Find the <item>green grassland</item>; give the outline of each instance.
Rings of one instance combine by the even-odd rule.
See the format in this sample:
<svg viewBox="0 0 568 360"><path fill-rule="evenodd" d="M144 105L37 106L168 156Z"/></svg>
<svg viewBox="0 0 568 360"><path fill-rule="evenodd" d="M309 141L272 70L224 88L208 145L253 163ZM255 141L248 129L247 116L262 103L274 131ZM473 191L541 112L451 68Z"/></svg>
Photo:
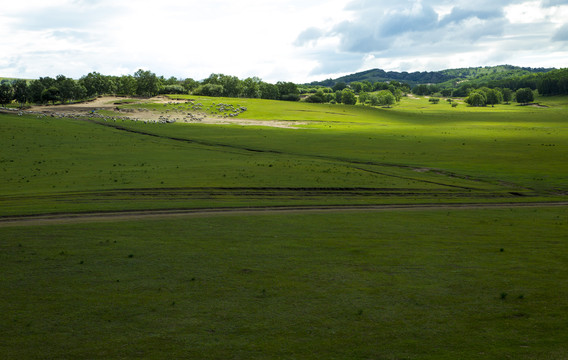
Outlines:
<svg viewBox="0 0 568 360"><path fill-rule="evenodd" d="M567 250L568 212L565 207L530 209L405 211L316 214L202 217L167 220L12 228L1 229L0 269L2 273L0 351L5 358L95 359L174 358L203 359L532 359L565 359L568 354L568 329L566 325L568 287Z"/></svg>
<svg viewBox="0 0 568 360"><path fill-rule="evenodd" d="M128 100L116 105L123 109L145 109L177 117L190 112L219 116L218 103L247 108L235 118L287 122L294 128L258 126L108 121L96 118L70 119L0 113L0 313L0 357L11 359L132 359L137 358L264 359L564 359L568 357L567 303L568 287L568 209L564 206L443 209L369 212L284 213L205 215L156 220L2 227L2 219L38 214L79 213L131 210L401 204L470 204L565 201L568 190L568 97L538 98L541 107L506 105L484 108L429 103L427 98L406 98L392 108L299 103L250 99L230 99L187 96L183 104L141 104Z"/></svg>
<svg viewBox="0 0 568 360"><path fill-rule="evenodd" d="M114 123L3 115L0 123L2 136L0 163L0 216L36 213L173 207L178 208L195 207L329 203L456 202L518 200L520 193L523 200L562 199L566 191L568 125L565 120L566 104L564 99L553 99L549 108L541 108L501 105L494 108L451 107L446 104L430 105L426 99L404 99L401 105L389 110L358 106L327 105L244 99L192 98L206 110L211 103L230 103L248 108L239 118L288 121L298 129L286 129L257 126L186 124L150 124L126 121ZM180 113L188 112L193 105L127 105L121 107L175 108ZM260 190L259 197L251 197L243 189ZM314 189L325 189L320 197Z"/></svg>

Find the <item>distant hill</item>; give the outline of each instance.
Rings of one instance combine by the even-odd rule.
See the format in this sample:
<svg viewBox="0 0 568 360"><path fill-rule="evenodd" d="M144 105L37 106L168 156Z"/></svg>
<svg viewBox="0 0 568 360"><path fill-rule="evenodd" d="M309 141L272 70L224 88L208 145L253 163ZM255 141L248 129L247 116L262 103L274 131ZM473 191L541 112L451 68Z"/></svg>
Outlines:
<svg viewBox="0 0 568 360"><path fill-rule="evenodd" d="M451 69L432 72L399 72L391 71L387 72L380 69L373 69L333 79L310 83L310 85L332 86L340 82L348 83L365 81L376 82L397 81L406 83L412 86L420 84L445 84L450 87L461 81L487 81L500 80L514 76L521 76L536 73L545 73L555 69L553 68L541 68L519 67L508 65L498 65L500 66Z"/></svg>

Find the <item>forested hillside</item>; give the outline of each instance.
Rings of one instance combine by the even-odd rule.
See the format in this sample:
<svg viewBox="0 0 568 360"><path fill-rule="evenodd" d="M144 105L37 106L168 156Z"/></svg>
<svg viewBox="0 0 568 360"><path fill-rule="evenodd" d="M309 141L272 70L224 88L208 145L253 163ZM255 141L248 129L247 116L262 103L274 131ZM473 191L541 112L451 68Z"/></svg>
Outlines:
<svg viewBox="0 0 568 360"><path fill-rule="evenodd" d="M433 72L414 72L410 73L406 72L385 71L380 69L373 69L345 76L335 79L330 79L318 82L312 82L311 85L331 86L343 82L347 84L365 81L376 82L395 81L404 82L413 87L420 84L438 84L443 88L455 87L460 82L467 81L473 84L478 84L506 79L513 77L519 77L534 74L546 73L555 69L543 68L519 67L508 65L500 65L500 66L465 68L451 69Z"/></svg>

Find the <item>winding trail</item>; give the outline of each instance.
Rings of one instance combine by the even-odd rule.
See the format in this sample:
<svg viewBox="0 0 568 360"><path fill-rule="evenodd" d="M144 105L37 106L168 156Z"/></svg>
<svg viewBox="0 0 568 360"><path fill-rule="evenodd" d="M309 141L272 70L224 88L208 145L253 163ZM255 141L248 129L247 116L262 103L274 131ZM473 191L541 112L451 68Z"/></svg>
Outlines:
<svg viewBox="0 0 568 360"><path fill-rule="evenodd" d="M71 213L33 215L0 217L0 228L18 226L36 226L66 224L75 224L101 222L111 222L178 218L191 217L244 216L290 214L362 212L407 211L465 210L480 209L553 207L568 207L568 202L528 202L522 203L505 202L501 203L476 203L436 204L407 204L369 205L305 206L254 207L186 209L154 210L144 210L109 212Z"/></svg>

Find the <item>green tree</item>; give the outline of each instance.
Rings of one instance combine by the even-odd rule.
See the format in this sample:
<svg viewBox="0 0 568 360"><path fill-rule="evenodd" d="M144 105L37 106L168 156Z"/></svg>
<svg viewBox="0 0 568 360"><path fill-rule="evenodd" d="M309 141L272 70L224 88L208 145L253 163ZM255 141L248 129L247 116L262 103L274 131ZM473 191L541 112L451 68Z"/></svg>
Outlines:
<svg viewBox="0 0 568 360"><path fill-rule="evenodd" d="M395 97L390 90L382 90L377 93L377 96L379 105L384 106L390 107L396 102L396 98Z"/></svg>
<svg viewBox="0 0 568 360"><path fill-rule="evenodd" d="M468 97L463 100L468 104L472 106L479 107L485 106L487 100L485 95L483 92L478 90L473 90L475 91L471 91Z"/></svg>
<svg viewBox="0 0 568 360"><path fill-rule="evenodd" d="M342 91L340 90L336 91L335 91L334 95L334 99L336 102L337 103L342 103Z"/></svg>
<svg viewBox="0 0 568 360"><path fill-rule="evenodd" d="M379 97L375 94L369 94L368 101L368 103L372 106L379 106L380 104Z"/></svg>
<svg viewBox="0 0 568 360"><path fill-rule="evenodd" d="M281 100L290 101L298 101L300 100L299 91L296 84L295 84L291 82L278 82L276 85L278 88Z"/></svg>
<svg viewBox="0 0 568 360"><path fill-rule="evenodd" d="M279 91L278 86L277 86L273 84L263 82L260 84L261 98L263 99L267 99L276 100L280 99L280 95Z"/></svg>
<svg viewBox="0 0 568 360"><path fill-rule="evenodd" d="M431 93L428 85L427 85L422 84L417 86L412 90L413 94L418 95L428 95Z"/></svg>
<svg viewBox="0 0 568 360"><path fill-rule="evenodd" d="M29 85L28 88L30 96L30 100L35 103L41 103L42 101L42 93L44 89L45 91L45 87L42 82L43 81L37 80L32 80Z"/></svg>
<svg viewBox="0 0 568 360"><path fill-rule="evenodd" d="M241 82L237 77L221 74L211 74L207 79L203 80L202 85L209 84L215 85L219 85L223 86L223 94L220 96L231 97L238 97L241 92L241 86L242 88Z"/></svg>
<svg viewBox="0 0 568 360"><path fill-rule="evenodd" d="M97 72L92 72L82 77L79 81L86 88L87 92L87 96L91 97L104 94L107 86L106 87L104 76ZM53 84L49 84L43 83L45 89L49 88Z"/></svg>
<svg viewBox="0 0 568 360"><path fill-rule="evenodd" d="M247 98L260 98L261 96L261 88L260 90L261 79L257 77L249 77L242 81L242 85L241 96Z"/></svg>
<svg viewBox="0 0 568 360"><path fill-rule="evenodd" d="M393 93L394 96L396 100L396 102L400 102L404 94L402 90L400 88L396 88Z"/></svg>
<svg viewBox="0 0 568 360"><path fill-rule="evenodd" d="M163 85L180 85L180 81L176 78L172 76L171 78L165 79L162 81Z"/></svg>
<svg viewBox="0 0 568 360"><path fill-rule="evenodd" d="M512 90L508 88L505 88L502 90L503 100L507 105L513 98L513 92Z"/></svg>
<svg viewBox="0 0 568 360"><path fill-rule="evenodd" d="M358 94L362 91L363 85L361 82L353 82L348 86L357 94Z"/></svg>
<svg viewBox="0 0 568 360"><path fill-rule="evenodd" d="M355 105L357 102L357 98L354 92L350 89L345 88L347 89L342 90L341 101L343 104L350 105Z"/></svg>
<svg viewBox="0 0 568 360"><path fill-rule="evenodd" d="M319 89L321 90L317 90L315 94L313 94L306 98L305 102L316 103L322 103L327 102L326 99L326 97L323 91L324 90Z"/></svg>
<svg viewBox="0 0 568 360"><path fill-rule="evenodd" d="M373 85L370 81L366 80L361 82L363 85L361 91L368 92L372 92L373 90Z"/></svg>
<svg viewBox="0 0 568 360"><path fill-rule="evenodd" d="M13 88L14 95L13 95L15 100L20 104L20 108L22 108L28 100L29 98L29 91L27 83L27 81L22 79L18 79L12 84Z"/></svg>
<svg viewBox="0 0 568 360"><path fill-rule="evenodd" d="M533 91L529 88L524 88L517 90L515 94L516 100L519 103L525 105L534 101L534 96Z"/></svg>
<svg viewBox="0 0 568 360"><path fill-rule="evenodd" d="M150 71L145 71L140 69L133 75L136 81L137 87L136 94L140 96L149 97L155 96L159 93L161 85L159 78L155 74Z"/></svg>
<svg viewBox="0 0 568 360"><path fill-rule="evenodd" d="M180 84L177 84L173 85L166 85L161 88L160 93L163 94L185 94L186 92L183 86L179 85Z"/></svg>
<svg viewBox="0 0 568 360"><path fill-rule="evenodd" d="M50 101L54 104L58 101L60 100L60 93L59 89L55 86L51 86L43 91L42 94L42 101L46 102L50 102Z"/></svg>
<svg viewBox="0 0 568 360"><path fill-rule="evenodd" d="M66 77L62 75L59 75L56 80L57 80L57 87L60 91L60 97L62 102L64 102L76 99L77 93L76 89L76 84L75 80Z"/></svg>
<svg viewBox="0 0 568 360"><path fill-rule="evenodd" d="M186 78L182 83L182 85L187 93L189 93L195 89L199 86L199 83L193 79L191 78Z"/></svg>
<svg viewBox="0 0 568 360"><path fill-rule="evenodd" d="M484 94L486 99L485 104L488 105L493 105L501 103L503 100L503 96L500 90L496 89L491 89L487 87L483 87L477 90L480 91Z"/></svg>
<svg viewBox="0 0 568 360"><path fill-rule="evenodd" d="M11 103L13 99L13 89L10 83L2 83L0 86L0 103L4 108L6 104L7 104Z"/></svg>
<svg viewBox="0 0 568 360"><path fill-rule="evenodd" d="M348 85L344 82L337 82L332 88L335 92L344 90L347 86Z"/></svg>
<svg viewBox="0 0 568 360"><path fill-rule="evenodd" d="M223 85L218 84L214 84L208 83L209 84L205 84L201 85L193 91L193 94L198 95L215 97L219 97L223 96L224 90Z"/></svg>
<svg viewBox="0 0 568 360"><path fill-rule="evenodd" d="M135 78L133 76L129 75L123 75L117 79L116 84L117 85L116 90L117 94L122 95L128 96L132 96L136 94L137 86L137 82Z"/></svg>
<svg viewBox="0 0 568 360"><path fill-rule="evenodd" d="M362 104L366 104L369 100L369 94L366 92L361 92L359 95L359 102Z"/></svg>
<svg viewBox="0 0 568 360"><path fill-rule="evenodd" d="M85 87L77 82L78 81L74 81L74 84L72 92L73 94L72 98L77 100L81 99L85 99L87 96L87 92Z"/></svg>

